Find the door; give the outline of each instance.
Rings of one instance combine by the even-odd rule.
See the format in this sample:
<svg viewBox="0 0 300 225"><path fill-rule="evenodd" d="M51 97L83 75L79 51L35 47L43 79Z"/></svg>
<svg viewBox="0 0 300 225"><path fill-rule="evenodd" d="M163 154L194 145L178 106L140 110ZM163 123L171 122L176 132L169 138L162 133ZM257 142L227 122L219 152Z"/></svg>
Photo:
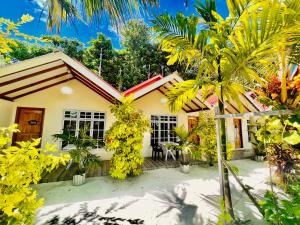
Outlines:
<svg viewBox="0 0 300 225"><path fill-rule="evenodd" d="M188 119L188 131L191 132L198 124L198 122L199 118L195 116L189 116ZM199 143L200 139L199 136L195 135L193 135L192 137L191 135L191 140L189 140L197 143Z"/></svg>
<svg viewBox="0 0 300 225"><path fill-rule="evenodd" d="M233 119L234 124L234 128L235 142L235 146L236 150L238 148L243 148L242 134L241 119Z"/></svg>
<svg viewBox="0 0 300 225"><path fill-rule="evenodd" d="M22 141L29 141L33 139L41 138L42 136L43 125L44 119L44 109L42 108L32 108L18 107L17 109L15 122L18 124L18 129L21 131L14 134L13 143L19 142Z"/></svg>

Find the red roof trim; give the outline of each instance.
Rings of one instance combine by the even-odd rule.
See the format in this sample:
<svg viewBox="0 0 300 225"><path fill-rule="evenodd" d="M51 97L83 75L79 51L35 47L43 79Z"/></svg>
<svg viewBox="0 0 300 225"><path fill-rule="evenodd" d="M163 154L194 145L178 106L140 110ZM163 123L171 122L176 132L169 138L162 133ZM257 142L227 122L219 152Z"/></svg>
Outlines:
<svg viewBox="0 0 300 225"><path fill-rule="evenodd" d="M126 96L127 96L136 92L156 82L157 81L162 79L163 77L162 75L159 75L155 76L139 84L134 86L127 90L122 93Z"/></svg>

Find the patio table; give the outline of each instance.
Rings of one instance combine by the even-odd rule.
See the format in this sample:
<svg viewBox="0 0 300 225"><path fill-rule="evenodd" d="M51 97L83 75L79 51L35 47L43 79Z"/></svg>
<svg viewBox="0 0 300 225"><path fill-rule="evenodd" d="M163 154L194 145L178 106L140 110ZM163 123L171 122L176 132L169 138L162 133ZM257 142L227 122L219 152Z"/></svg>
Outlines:
<svg viewBox="0 0 300 225"><path fill-rule="evenodd" d="M165 160L166 162L167 160L168 154L170 154L174 160L178 160L179 156L179 150L177 149L168 149L168 147L166 146L171 145L178 146L179 144L175 142L158 142L158 146L159 144L166 153ZM174 155L172 151L173 150L177 151L176 152L176 158Z"/></svg>

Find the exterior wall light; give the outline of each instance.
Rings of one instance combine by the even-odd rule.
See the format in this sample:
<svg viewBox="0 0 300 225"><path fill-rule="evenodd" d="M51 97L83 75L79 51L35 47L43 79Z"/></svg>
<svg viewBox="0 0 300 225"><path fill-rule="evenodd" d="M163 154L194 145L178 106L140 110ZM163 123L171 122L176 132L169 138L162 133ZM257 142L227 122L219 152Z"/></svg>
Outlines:
<svg viewBox="0 0 300 225"><path fill-rule="evenodd" d="M60 90L62 94L67 95L71 95L73 93L73 89L71 87L65 86L60 89Z"/></svg>

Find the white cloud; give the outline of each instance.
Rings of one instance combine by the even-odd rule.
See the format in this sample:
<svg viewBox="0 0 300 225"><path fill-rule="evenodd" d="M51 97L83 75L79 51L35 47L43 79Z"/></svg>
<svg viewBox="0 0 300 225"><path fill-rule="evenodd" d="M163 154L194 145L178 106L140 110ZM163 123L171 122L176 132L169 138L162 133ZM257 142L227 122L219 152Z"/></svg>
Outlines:
<svg viewBox="0 0 300 225"><path fill-rule="evenodd" d="M34 9L34 13L40 13L38 14L42 13L42 15L40 17L40 21L45 22L47 21L47 10L44 8L46 0L31 0L31 1L36 7Z"/></svg>
<svg viewBox="0 0 300 225"><path fill-rule="evenodd" d="M41 9L43 8L46 1L47 0L30 0L33 2L38 5Z"/></svg>

